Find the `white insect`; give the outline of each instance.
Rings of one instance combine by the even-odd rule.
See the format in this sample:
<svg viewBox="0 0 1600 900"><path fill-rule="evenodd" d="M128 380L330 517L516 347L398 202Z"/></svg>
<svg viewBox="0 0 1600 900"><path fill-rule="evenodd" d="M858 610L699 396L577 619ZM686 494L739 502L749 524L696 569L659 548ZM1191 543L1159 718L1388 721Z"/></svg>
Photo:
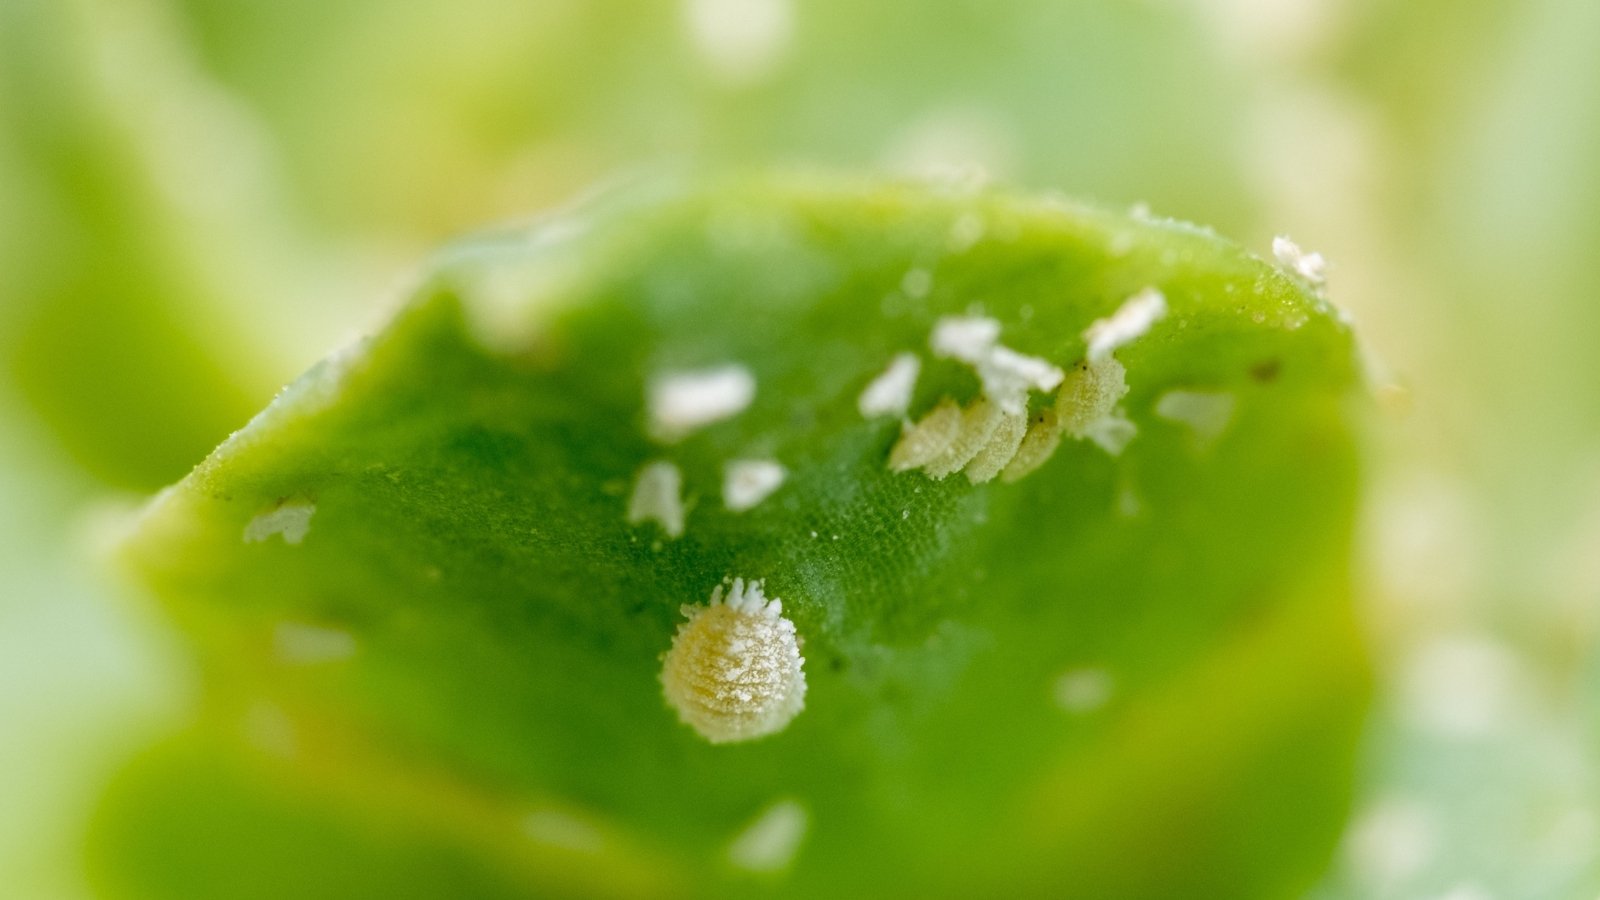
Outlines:
<svg viewBox="0 0 1600 900"><path fill-rule="evenodd" d="M985 397L978 397L962 411L959 428L954 438L943 451L925 464L923 468L929 477L940 480L962 469L990 443L1006 414L997 404L991 402Z"/></svg>
<svg viewBox="0 0 1600 900"><path fill-rule="evenodd" d="M1027 430L1013 457L1007 464L1001 476L1004 481L1013 482L1035 471L1047 461L1059 447L1064 430L1059 421L1055 407L1049 407L1036 414L1028 424Z"/></svg>
<svg viewBox="0 0 1600 900"><path fill-rule="evenodd" d="M1113 352L1141 336L1167 313L1166 299L1157 289L1147 288L1128 298L1111 316L1096 321L1083 333L1088 346L1087 359L1067 373L1048 361L1022 354L999 343L1000 322L984 316L951 316L938 319L929 340L935 356L959 360L971 366L982 383L983 393L963 409L947 397L915 424L908 424L890 454L889 467L898 472L921 468L930 478L941 479L963 469L974 484L1000 477L1009 482L1025 477L1049 459L1065 436L1091 441L1113 456L1119 455L1139 431L1119 404L1128 391L1125 368ZM1054 405L1028 416L1029 394L1033 391L1056 392ZM1217 426L1210 418L1196 427ZM1190 412L1181 402L1175 412Z"/></svg>
<svg viewBox="0 0 1600 900"><path fill-rule="evenodd" d="M733 580L725 596L722 584L715 589L707 606L683 606L682 611L688 620L681 625L664 659L661 677L666 699L682 720L712 744L751 740L781 731L803 710L806 687L799 639L793 622L782 616L781 600L765 598L761 581Z"/></svg>
<svg viewBox="0 0 1600 900"><path fill-rule="evenodd" d="M1060 427L1076 438L1086 438L1097 424L1115 415L1118 405L1128 392L1125 367L1112 356L1101 360L1087 362L1074 369L1060 387L1055 408Z"/></svg>
<svg viewBox="0 0 1600 900"><path fill-rule="evenodd" d="M944 453L956 439L962 429L963 415L961 408L952 399L945 397L916 424L904 428L900 439L891 451L888 466L895 472L909 471L926 465Z"/></svg>
<svg viewBox="0 0 1600 900"><path fill-rule="evenodd" d="M993 479L1012 462L1021 446L1029 426L1028 417L1020 414L1003 413L998 424L983 447L967 463L964 470L969 480L975 484L984 483Z"/></svg>

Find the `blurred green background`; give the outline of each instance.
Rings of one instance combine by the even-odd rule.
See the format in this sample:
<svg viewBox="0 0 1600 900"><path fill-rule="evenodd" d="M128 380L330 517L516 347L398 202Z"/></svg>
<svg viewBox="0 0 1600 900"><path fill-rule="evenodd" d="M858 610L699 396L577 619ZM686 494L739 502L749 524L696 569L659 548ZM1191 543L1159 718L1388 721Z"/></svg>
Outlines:
<svg viewBox="0 0 1600 900"><path fill-rule="evenodd" d="M94 559L108 527L142 497L179 477L309 363L382 318L427 250L465 231L555 208L597 183L649 170L783 163L994 180L1208 223L1265 254L1277 233L1329 257L1333 295L1361 324L1381 387L1363 524L1362 605L1383 678L1354 819L1317 898L1592 898L1600 888L1600 659L1600 215L1600 4L1589 0L1144 0L910 3L831 0L405 0L0 0L0 744L0 886L12 897L90 897L77 856L93 798L120 758L183 713L193 678L163 628L100 574Z"/></svg>

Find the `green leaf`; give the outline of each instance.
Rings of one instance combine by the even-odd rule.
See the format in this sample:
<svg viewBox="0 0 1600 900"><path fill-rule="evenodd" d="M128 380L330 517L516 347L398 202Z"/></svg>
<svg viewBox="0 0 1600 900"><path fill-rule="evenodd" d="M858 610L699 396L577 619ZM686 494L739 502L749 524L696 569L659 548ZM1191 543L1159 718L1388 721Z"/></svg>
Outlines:
<svg viewBox="0 0 1600 900"><path fill-rule="evenodd" d="M215 446L282 382L261 334L271 328L259 302L244 316L217 303L219 295L243 307L290 282L271 261L245 266L240 258L262 259L277 230L239 191L201 172L190 154L197 140L185 123L223 119L216 106L192 110L201 90L173 73L182 54L137 10L118 21L77 5L27 1L0 7L0 195L7 197L7 218L22 224L0 230L0 389L17 398L53 434L65 456L95 478L122 489L152 490L185 472L196 456ZM153 95L167 98L160 116L139 111ZM234 150L227 171L249 170Z"/></svg>
<svg viewBox="0 0 1600 900"><path fill-rule="evenodd" d="M1358 378L1349 330L1313 289L1202 229L1045 199L792 176L622 190L533 230L487 236L446 251L387 329L314 369L141 516L124 557L189 635L208 685L197 730L127 773L103 805L95 853L104 882L143 896L348 896L357 884L392 886L397 858L416 896L456 883L456 895L975 895L1280 897L1305 888L1327 861L1343 814L1368 677L1349 606L1347 556L1357 460L1350 422ZM1151 287L1164 297L1167 314L1115 352L1129 387L1119 406L1138 431L1118 456L1071 430L1039 468L1013 481L890 469L901 421L862 415L859 396L902 353L920 358L911 418L949 400L972 413L981 397L977 367L930 351L930 335L951 315L992 318L1004 347L1073 373L1086 357L1085 330ZM705 604L725 577L761 579L803 641L805 710L765 738L714 745L681 721L663 697L660 668L688 605ZM645 399L669 374L718 370L753 376L754 398L738 413L692 428L694 401L663 425ZM681 532L629 510L637 476L658 460L678 468L685 500ZM729 510L723 466L738 459L776 460L788 478L752 509ZM1034 418L1070 413L1039 389L1025 394Z"/></svg>

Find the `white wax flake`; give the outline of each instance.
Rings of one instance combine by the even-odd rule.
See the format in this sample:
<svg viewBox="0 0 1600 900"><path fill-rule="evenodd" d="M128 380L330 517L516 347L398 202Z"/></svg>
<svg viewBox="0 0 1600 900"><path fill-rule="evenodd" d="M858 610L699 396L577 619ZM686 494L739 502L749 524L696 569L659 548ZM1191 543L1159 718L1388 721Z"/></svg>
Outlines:
<svg viewBox="0 0 1600 900"><path fill-rule="evenodd" d="M1167 303L1160 291L1150 286L1130 297L1109 317L1097 320L1083 333L1088 346L1087 357L1091 362L1106 359L1117 349L1142 336L1167 313Z"/></svg>
<svg viewBox="0 0 1600 900"><path fill-rule="evenodd" d="M316 510L315 504L307 502L289 502L254 517L246 526L243 533L243 540L247 543L263 542L274 536L280 536L287 545L299 545L309 532L310 521Z"/></svg>
<svg viewBox="0 0 1600 900"><path fill-rule="evenodd" d="M956 359L974 365L985 357L997 344L1001 328L1000 322L992 318L976 316L949 316L938 319L930 338L930 346L937 356Z"/></svg>
<svg viewBox="0 0 1600 900"><path fill-rule="evenodd" d="M274 652L279 659L286 663L304 665L333 662L350 658L356 651L355 638L348 632L332 628L302 623L284 622L275 627L273 635Z"/></svg>
<svg viewBox="0 0 1600 900"><path fill-rule="evenodd" d="M723 497L726 507L733 511L745 511L758 505L779 488L788 476L784 466L774 460L752 459L731 461L725 466L724 475Z"/></svg>
<svg viewBox="0 0 1600 900"><path fill-rule="evenodd" d="M1207 445L1214 442L1224 433L1231 422L1235 411L1236 401L1233 394L1211 391L1173 390L1165 393L1158 399L1155 408L1156 415L1167 420L1186 426L1200 444Z"/></svg>
<svg viewBox="0 0 1600 900"><path fill-rule="evenodd" d="M930 337L930 345L936 356L955 359L972 366L983 385L985 395L998 404L1005 412L1020 414L1025 412L1029 390L1052 390L1062 382L1064 374L1059 368L1045 360L1025 355L999 344L1000 323L992 318L972 316L944 317L937 321Z"/></svg>
<svg viewBox="0 0 1600 900"><path fill-rule="evenodd" d="M753 400L756 390L755 377L744 367L735 363L701 370L665 373L652 380L648 392L651 437L669 443L680 440L696 429L734 416L746 409Z"/></svg>
<svg viewBox="0 0 1600 900"><path fill-rule="evenodd" d="M915 268L906 272L900 281L900 290L908 297L914 299L923 299L929 294L932 284L932 274L925 269Z"/></svg>
<svg viewBox="0 0 1600 900"><path fill-rule="evenodd" d="M685 513L681 498L682 476L678 467L669 461L658 460L647 464L638 473L627 511L627 522L635 525L652 520L658 522L669 537L675 538L683 534Z"/></svg>
<svg viewBox="0 0 1600 900"><path fill-rule="evenodd" d="M1137 433L1137 426L1124 415L1120 409L1111 414L1092 422L1085 428L1083 436L1114 457L1120 455Z"/></svg>
<svg viewBox="0 0 1600 900"><path fill-rule="evenodd" d="M1286 236L1281 235L1274 238L1272 244L1273 255L1279 264L1300 279L1313 286L1320 286L1326 283L1326 261L1320 252L1305 253L1296 243Z"/></svg>
<svg viewBox="0 0 1600 900"><path fill-rule="evenodd" d="M688 620L680 626L663 661L661 677L666 700L684 722L712 744L751 740L783 730L804 708L806 685L798 636L793 622L783 616L781 601L765 597L762 582L734 578L724 593L724 585L717 585L707 606L683 606L682 611Z"/></svg>
<svg viewBox="0 0 1600 900"><path fill-rule="evenodd" d="M776 872L788 868L794 860L808 828L809 818L805 808L793 800L780 800L763 811L733 840L728 849L728 860L735 867L752 872Z"/></svg>
<svg viewBox="0 0 1600 900"><path fill-rule="evenodd" d="M692 44L706 67L717 77L731 86L745 86L759 82L774 72L792 44L794 12L791 0L686 0L683 10L685 25Z"/></svg>
<svg viewBox="0 0 1600 900"><path fill-rule="evenodd" d="M1049 391L1061 384L1065 376L1061 369L1042 359L1021 354L1006 347L997 345L976 367L984 392L1007 412L1020 415L1026 412L1028 391L1032 390Z"/></svg>
<svg viewBox="0 0 1600 900"><path fill-rule="evenodd" d="M1111 676L1104 669L1089 668L1068 671L1057 678L1053 686L1054 699L1060 708L1073 714L1084 714L1100 709L1109 701L1113 687Z"/></svg>
<svg viewBox="0 0 1600 900"><path fill-rule="evenodd" d="M599 853L604 847L604 838L598 830L587 822L559 809L540 809L527 814L522 821L522 832L534 842L558 849L588 854Z"/></svg>
<svg viewBox="0 0 1600 900"><path fill-rule="evenodd" d="M858 408L863 416L870 419L882 416L904 416L913 397L916 381L920 373L921 361L914 353L902 353L895 356L886 370L869 383L858 399Z"/></svg>

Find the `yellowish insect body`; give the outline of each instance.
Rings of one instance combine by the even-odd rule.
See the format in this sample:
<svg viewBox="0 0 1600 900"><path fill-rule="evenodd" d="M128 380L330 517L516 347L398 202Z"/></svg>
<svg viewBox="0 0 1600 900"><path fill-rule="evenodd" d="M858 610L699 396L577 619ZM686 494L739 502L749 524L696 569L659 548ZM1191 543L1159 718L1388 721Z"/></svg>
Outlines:
<svg viewBox="0 0 1600 900"><path fill-rule="evenodd" d="M793 622L782 616L781 601L765 597L761 582L734 579L727 591L719 584L707 606L684 606L683 611L689 620L681 625L665 658L661 677L666 698L682 720L713 744L750 740L781 731L803 709L806 687L799 639Z"/></svg>

